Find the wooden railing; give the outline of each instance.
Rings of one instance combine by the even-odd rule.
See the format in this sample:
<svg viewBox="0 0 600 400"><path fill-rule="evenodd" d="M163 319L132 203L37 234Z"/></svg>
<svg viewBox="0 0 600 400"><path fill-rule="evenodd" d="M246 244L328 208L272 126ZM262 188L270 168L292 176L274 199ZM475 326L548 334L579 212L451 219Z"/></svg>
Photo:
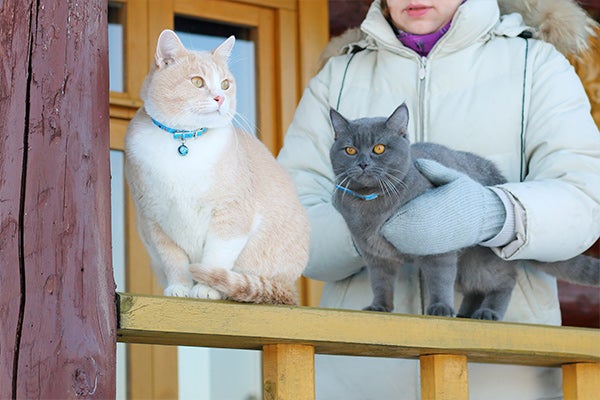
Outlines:
<svg viewBox="0 0 600 400"><path fill-rule="evenodd" d="M562 367L564 400L590 400L600 398L600 330L480 321L407 315L299 307L242 304L238 303L124 294L118 294L119 320L117 337L120 342L263 350L263 383L264 399L291 399L298 400L315 398L314 372L314 353L325 354L413 358L420 359L422 398L430 400L468 400L468 384L467 365L468 361L540 366Z"/></svg>

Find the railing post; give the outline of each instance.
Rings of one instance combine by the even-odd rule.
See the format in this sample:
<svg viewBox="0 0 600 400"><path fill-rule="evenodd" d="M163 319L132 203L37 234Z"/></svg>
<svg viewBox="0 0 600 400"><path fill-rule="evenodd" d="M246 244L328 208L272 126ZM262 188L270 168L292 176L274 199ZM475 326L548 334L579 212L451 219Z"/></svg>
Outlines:
<svg viewBox="0 0 600 400"><path fill-rule="evenodd" d="M420 357L421 389L421 398L425 400L468 400L468 378L467 357L462 355L437 354L433 355L425 355Z"/></svg>
<svg viewBox="0 0 600 400"><path fill-rule="evenodd" d="M286 344L263 345L263 391L265 400L315 400L314 365L314 347L308 345Z"/></svg>
<svg viewBox="0 0 600 400"><path fill-rule="evenodd" d="M600 393L600 364L588 363L576 363L574 364L566 364L562 366L563 382L563 390L564 400L584 400L596 398Z"/></svg>

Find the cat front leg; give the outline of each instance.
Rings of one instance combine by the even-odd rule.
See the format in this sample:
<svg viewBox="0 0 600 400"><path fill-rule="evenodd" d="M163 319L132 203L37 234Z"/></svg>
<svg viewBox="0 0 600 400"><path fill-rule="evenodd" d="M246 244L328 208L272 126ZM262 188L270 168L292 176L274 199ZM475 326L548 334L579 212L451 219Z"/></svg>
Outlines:
<svg viewBox="0 0 600 400"><path fill-rule="evenodd" d="M368 264L368 269L370 281L374 297L372 303L363 309L369 311L390 312L394 309L393 301L396 277L400 266L388 260L379 260L375 261L371 260L366 260Z"/></svg>
<svg viewBox="0 0 600 400"><path fill-rule="evenodd" d="M240 236L225 238L221 238L215 233L209 231L205 244L201 261L199 264L190 264L189 270L193 278L196 282L191 291L191 297L213 299L221 299L225 297L222 293L206 284L206 281L211 281L215 275L221 275L226 271L231 271L248 241L248 236ZM205 276L211 273L211 277Z"/></svg>
<svg viewBox="0 0 600 400"><path fill-rule="evenodd" d="M468 292L470 293L465 293L458 313L456 317L463 318L469 318L480 308L484 298L483 294L479 292Z"/></svg>
<svg viewBox="0 0 600 400"><path fill-rule="evenodd" d="M415 258L415 264L419 266L425 282L425 287L428 298L428 305L425 314L430 315L451 317L455 316L454 305L454 286L456 278L457 266L457 253L447 253L440 255L419 257Z"/></svg>
<svg viewBox="0 0 600 400"><path fill-rule="evenodd" d="M188 270L189 262L189 256L167 236L158 224L152 222L142 217L138 216L138 220L140 235L142 240L145 244L151 259L151 263L156 275L164 289L164 296L184 297L188 297L193 284L192 278Z"/></svg>
<svg viewBox="0 0 600 400"><path fill-rule="evenodd" d="M194 298L205 299L218 300L224 297L218 290L214 289L209 286L202 283L195 283L190 291L190 297ZM194 264L190 264L190 268L193 268Z"/></svg>
<svg viewBox="0 0 600 400"><path fill-rule="evenodd" d="M513 287L495 290L486 294L480 308L471 315L471 318L476 319L501 321L503 318L511 298Z"/></svg>

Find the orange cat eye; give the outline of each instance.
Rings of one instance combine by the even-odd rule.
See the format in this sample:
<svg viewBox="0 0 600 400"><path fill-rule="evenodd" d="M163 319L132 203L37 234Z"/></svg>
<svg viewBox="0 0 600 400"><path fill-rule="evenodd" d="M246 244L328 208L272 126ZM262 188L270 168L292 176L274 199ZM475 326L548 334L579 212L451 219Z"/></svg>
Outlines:
<svg viewBox="0 0 600 400"><path fill-rule="evenodd" d="M203 78L199 77L200 76L196 76L191 78L191 82L197 87L200 88L204 87L204 83L205 85Z"/></svg>
<svg viewBox="0 0 600 400"><path fill-rule="evenodd" d="M357 150L355 148L351 147L347 147L346 146L345 151L348 155L353 155L357 154Z"/></svg>
<svg viewBox="0 0 600 400"><path fill-rule="evenodd" d="M224 79L221 83L221 87L224 91L225 90L229 89L230 85L230 81L228 79Z"/></svg>
<svg viewBox="0 0 600 400"><path fill-rule="evenodd" d="M373 152L376 154L382 154L385 150L385 145L381 144L378 144L373 147Z"/></svg>

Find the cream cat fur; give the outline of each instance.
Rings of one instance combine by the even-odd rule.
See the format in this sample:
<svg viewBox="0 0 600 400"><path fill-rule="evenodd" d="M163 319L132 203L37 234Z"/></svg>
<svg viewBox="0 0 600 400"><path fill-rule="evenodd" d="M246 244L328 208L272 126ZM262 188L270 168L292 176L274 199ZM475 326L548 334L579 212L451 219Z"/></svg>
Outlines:
<svg viewBox="0 0 600 400"><path fill-rule="evenodd" d="M293 304L297 302L295 284L307 262L309 243L309 223L305 212L297 198L295 187L287 174L261 142L251 135L233 127L231 121L235 111L235 81L227 66L227 60L235 40L232 36L212 51L199 52L186 50L174 32L166 30L159 36L154 63L143 85L141 94L144 104L130 123L125 139L126 175L135 205L139 233L150 255L153 269L164 288L164 295L215 299L226 298L238 301L249 302ZM188 153L182 156L178 151L181 144L168 129L199 132L184 143Z"/></svg>

